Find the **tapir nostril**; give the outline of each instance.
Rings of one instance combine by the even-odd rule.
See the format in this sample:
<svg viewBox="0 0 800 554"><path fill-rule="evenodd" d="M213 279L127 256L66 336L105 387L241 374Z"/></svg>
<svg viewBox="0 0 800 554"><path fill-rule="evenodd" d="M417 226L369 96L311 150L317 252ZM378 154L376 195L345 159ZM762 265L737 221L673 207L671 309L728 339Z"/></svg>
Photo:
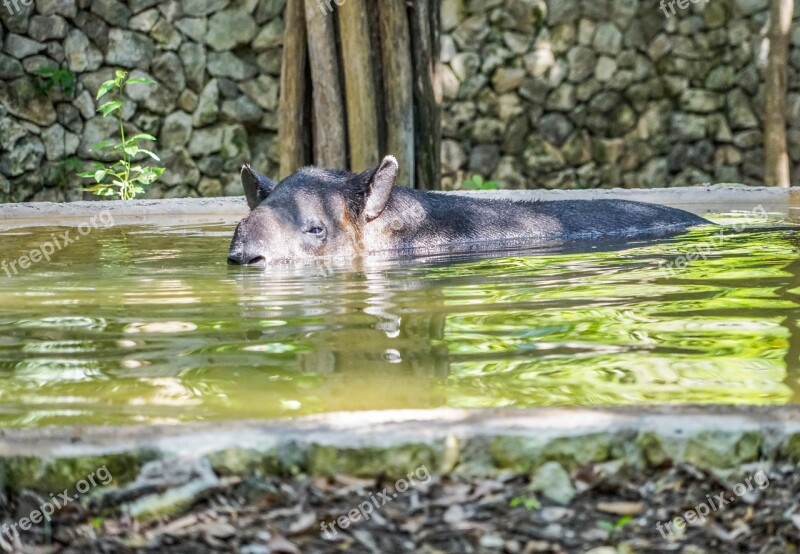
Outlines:
<svg viewBox="0 0 800 554"><path fill-rule="evenodd" d="M227 261L229 265L256 265L265 264L266 258L262 256L256 256L251 258L247 258L243 255L239 254L229 255Z"/></svg>
<svg viewBox="0 0 800 554"><path fill-rule="evenodd" d="M256 256L248 261L246 265L256 265L265 263L266 259L262 256Z"/></svg>

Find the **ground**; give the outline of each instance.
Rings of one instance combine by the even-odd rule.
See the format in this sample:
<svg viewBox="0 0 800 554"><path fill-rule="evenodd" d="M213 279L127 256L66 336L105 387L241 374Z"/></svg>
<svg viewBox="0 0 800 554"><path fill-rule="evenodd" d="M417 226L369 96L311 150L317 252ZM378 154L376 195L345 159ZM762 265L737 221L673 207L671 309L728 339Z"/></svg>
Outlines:
<svg viewBox="0 0 800 554"><path fill-rule="evenodd" d="M654 470L638 470L614 463L582 466L568 475L558 464L546 464L533 475L510 473L490 478L435 476L420 470L402 482L380 478L367 480L348 477L229 477L194 498L176 515L137 522L124 513L120 496L85 506L74 503L57 513L50 533L24 534L16 547L23 552L148 552L187 553L236 552L244 554L338 552L504 552L508 553L573 552L604 554L635 552L678 552L688 554L707 552L794 552L800 542L800 477L794 464L774 466L751 464L725 475L700 470L685 463ZM17 520L44 499L24 493L14 500L5 501L4 521ZM704 524L679 528L681 522L664 525L691 510L707 513ZM335 535L330 522L338 521ZM728 503L719 507L721 497Z"/></svg>

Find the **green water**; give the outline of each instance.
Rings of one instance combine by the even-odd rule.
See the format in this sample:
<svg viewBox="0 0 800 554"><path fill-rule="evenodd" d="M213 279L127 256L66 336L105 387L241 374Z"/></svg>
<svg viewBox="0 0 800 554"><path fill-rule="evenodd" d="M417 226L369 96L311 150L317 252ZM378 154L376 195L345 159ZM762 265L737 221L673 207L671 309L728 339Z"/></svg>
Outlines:
<svg viewBox="0 0 800 554"><path fill-rule="evenodd" d="M714 228L655 243L635 243L610 251L528 251L490 259L384 263L361 268L313 268L271 271L227 267L225 261L232 225L118 227L98 229L53 256L9 277L0 269L0 426L100 423L173 422L234 418L269 418L331 411L408 408L685 403L779 404L798 402L800 366L800 235L792 230L727 231L721 240ZM13 261L64 230L49 227L0 231L0 260ZM670 275L658 266L700 247L705 254ZM729 222L741 219L725 215L714 220Z"/></svg>

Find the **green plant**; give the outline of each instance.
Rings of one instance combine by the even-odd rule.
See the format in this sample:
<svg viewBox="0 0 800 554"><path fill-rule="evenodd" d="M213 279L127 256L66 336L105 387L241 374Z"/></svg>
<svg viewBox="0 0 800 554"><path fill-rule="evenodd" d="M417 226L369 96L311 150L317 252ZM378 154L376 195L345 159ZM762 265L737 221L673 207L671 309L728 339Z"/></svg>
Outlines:
<svg viewBox="0 0 800 554"><path fill-rule="evenodd" d="M509 507L514 508L519 506L523 506L529 511L533 511L541 508L541 504L536 496L530 495L532 496L519 496L512 499L509 503Z"/></svg>
<svg viewBox="0 0 800 554"><path fill-rule="evenodd" d="M607 532L609 536L609 539L613 539L619 532L622 529L632 521L632 517L628 515L622 517L614 524L607 521L601 521L597 522L597 526Z"/></svg>
<svg viewBox="0 0 800 554"><path fill-rule="evenodd" d="M55 170L56 172L55 180L58 185L63 188L69 183L71 177L75 175L83 166L83 163L81 159L75 156L69 156L63 158L56 166Z"/></svg>
<svg viewBox="0 0 800 554"><path fill-rule="evenodd" d="M491 180L486 182L483 177L476 174L471 179L467 179L463 181L462 186L463 188L473 190L495 190L499 189L499 182Z"/></svg>
<svg viewBox="0 0 800 554"><path fill-rule="evenodd" d="M75 97L76 85L76 76L67 66L56 67L48 66L39 68L37 72L41 78L38 86L38 90L41 95L45 95L58 86L63 94L64 98L71 99Z"/></svg>
<svg viewBox="0 0 800 554"><path fill-rule="evenodd" d="M145 166L135 162L138 155L144 154L155 160L161 162L154 152L139 146L143 141L156 141L155 137L144 132L126 138L122 114L124 106L123 94L127 85L138 84L155 84L154 80L143 78L128 78L128 72L117 69L114 79L106 81L99 87L96 97L98 101L108 93L113 98L99 106L97 110L102 113L103 117L117 116L120 141L115 143L109 140L104 140L92 147L92 150L110 150L121 157L111 165L94 164L94 170L80 174L81 177L94 179L96 185L83 189L99 196L118 196L123 200L133 199L137 194L144 193L144 186L149 186L163 174L165 168Z"/></svg>

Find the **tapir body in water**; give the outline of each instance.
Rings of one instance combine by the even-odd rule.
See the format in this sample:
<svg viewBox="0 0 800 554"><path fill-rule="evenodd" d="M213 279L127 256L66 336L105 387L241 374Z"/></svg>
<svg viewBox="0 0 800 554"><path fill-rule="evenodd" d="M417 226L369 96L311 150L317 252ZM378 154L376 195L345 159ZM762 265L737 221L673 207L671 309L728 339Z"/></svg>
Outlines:
<svg viewBox="0 0 800 554"><path fill-rule="evenodd" d="M703 218L682 210L646 203L618 200L509 201L414 190L396 185L399 164L389 155L377 166L360 174L312 167L304 168L278 183L244 165L242 180L251 213L237 226L228 255L229 264L260 265L320 259L349 259L372 255L402 256L499 250L562 241L674 235L690 227L710 223Z"/></svg>

